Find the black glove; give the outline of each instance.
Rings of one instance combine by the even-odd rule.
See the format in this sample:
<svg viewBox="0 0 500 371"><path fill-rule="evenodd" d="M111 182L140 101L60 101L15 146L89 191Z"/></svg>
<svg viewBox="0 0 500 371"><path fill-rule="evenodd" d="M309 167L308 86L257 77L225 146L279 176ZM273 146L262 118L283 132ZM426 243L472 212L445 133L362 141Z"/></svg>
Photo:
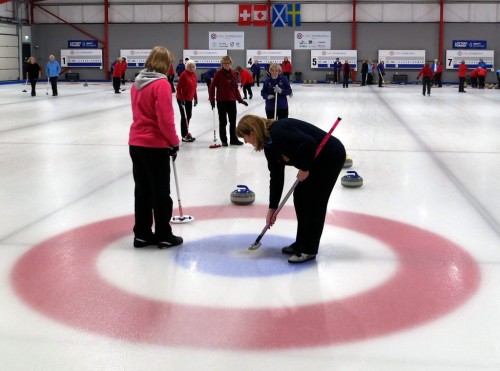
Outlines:
<svg viewBox="0 0 500 371"><path fill-rule="evenodd" d="M237 102L244 105L244 106L248 106L248 103L242 100L240 101Z"/></svg>
<svg viewBox="0 0 500 371"><path fill-rule="evenodd" d="M194 107L196 107L198 103L198 102L195 98L194 103Z"/></svg>
<svg viewBox="0 0 500 371"><path fill-rule="evenodd" d="M213 101L209 102L211 103L212 111L215 107L215 102Z"/></svg>
<svg viewBox="0 0 500 371"><path fill-rule="evenodd" d="M177 145L178 146L173 146L168 148L168 155L171 156L173 161L175 161L179 150L179 146Z"/></svg>

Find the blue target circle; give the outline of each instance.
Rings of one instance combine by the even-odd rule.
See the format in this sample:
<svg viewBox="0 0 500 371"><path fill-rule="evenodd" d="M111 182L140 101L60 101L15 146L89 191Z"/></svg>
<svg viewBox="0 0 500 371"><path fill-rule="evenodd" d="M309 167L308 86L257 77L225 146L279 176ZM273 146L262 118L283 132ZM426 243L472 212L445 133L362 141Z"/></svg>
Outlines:
<svg viewBox="0 0 500 371"><path fill-rule="evenodd" d="M176 263L187 269L194 269L205 273L223 276L240 277L257 277L289 274L306 269L312 265L308 264L291 264L287 261L289 256L281 252L282 247L288 246L295 241L287 237L265 235L265 246L261 246L258 250L248 250L249 246L255 241L256 235L239 234L237 235L218 235L186 243L179 249L176 255Z"/></svg>

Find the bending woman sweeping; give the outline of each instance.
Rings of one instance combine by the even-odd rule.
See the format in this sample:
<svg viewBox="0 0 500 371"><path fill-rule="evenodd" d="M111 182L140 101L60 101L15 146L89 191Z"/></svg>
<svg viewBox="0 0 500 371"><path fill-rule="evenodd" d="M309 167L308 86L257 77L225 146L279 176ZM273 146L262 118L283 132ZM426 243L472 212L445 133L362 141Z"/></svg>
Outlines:
<svg viewBox="0 0 500 371"><path fill-rule="evenodd" d="M264 150L270 173L270 185L269 208L266 218L266 224L273 225L275 221L274 213L278 207L283 191L285 172L285 166L293 166L298 169L297 178L300 182L294 190L294 205L297 217L297 229L295 242L282 249L282 253L292 255L287 261L291 263L300 263L316 258L323 230L329 198L345 161L346 153L343 144L335 137L330 137L315 159L316 150L327 133L311 124L297 119L287 118L275 121L254 115L245 115L239 122L236 129L237 136L243 138L245 142L252 145L256 151Z"/></svg>

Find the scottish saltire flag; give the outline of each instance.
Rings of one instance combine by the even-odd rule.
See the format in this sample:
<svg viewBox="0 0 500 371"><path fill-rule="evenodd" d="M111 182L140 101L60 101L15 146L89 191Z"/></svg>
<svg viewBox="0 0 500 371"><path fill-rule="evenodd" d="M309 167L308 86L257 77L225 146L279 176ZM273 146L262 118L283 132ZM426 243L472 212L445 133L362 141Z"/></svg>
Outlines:
<svg viewBox="0 0 500 371"><path fill-rule="evenodd" d="M273 4L272 7L272 16L271 18L273 27L285 27L287 24L287 5L285 4Z"/></svg>
<svg viewBox="0 0 500 371"><path fill-rule="evenodd" d="M301 25L300 16L300 4L287 4L287 6L288 26L299 26Z"/></svg>

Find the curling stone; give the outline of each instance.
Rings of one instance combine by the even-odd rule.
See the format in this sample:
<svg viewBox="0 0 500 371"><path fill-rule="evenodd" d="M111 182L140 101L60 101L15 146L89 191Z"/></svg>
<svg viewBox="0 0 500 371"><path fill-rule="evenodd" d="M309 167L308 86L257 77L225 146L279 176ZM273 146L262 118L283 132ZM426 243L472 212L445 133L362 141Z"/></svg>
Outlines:
<svg viewBox="0 0 500 371"><path fill-rule="evenodd" d="M350 188L354 188L361 187L363 184L363 179L362 177L358 175L356 171L347 171L347 174L341 178L341 184L346 187Z"/></svg>
<svg viewBox="0 0 500 371"><path fill-rule="evenodd" d="M86 87L88 86L88 83L86 82L82 85Z"/></svg>
<svg viewBox="0 0 500 371"><path fill-rule="evenodd" d="M346 157L343 167L344 168L348 168L352 167L353 163L353 161L347 154Z"/></svg>
<svg viewBox="0 0 500 371"><path fill-rule="evenodd" d="M249 189L246 185L237 185L237 189L231 192L230 197L232 203L239 205L244 205L253 203L255 200L255 193Z"/></svg>

